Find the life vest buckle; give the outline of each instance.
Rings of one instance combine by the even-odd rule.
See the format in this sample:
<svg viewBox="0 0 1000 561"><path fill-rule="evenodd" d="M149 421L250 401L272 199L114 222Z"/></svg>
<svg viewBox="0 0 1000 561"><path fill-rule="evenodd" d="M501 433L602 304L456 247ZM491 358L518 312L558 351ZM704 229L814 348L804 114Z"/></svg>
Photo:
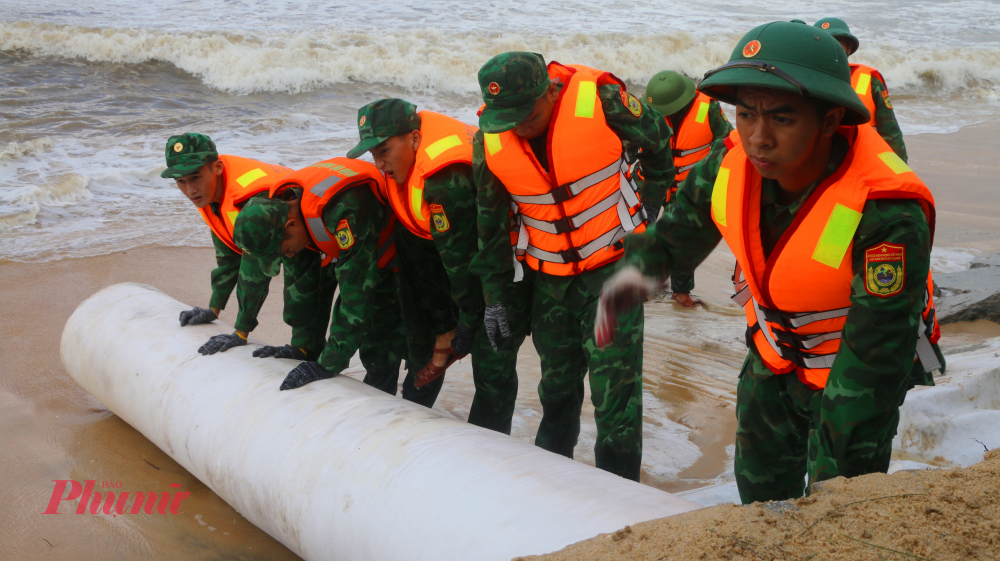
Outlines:
<svg viewBox="0 0 1000 561"><path fill-rule="evenodd" d="M571 217L565 216L551 223L555 230L556 234L563 234L571 232L575 229L571 221Z"/></svg>
<svg viewBox="0 0 1000 561"><path fill-rule="evenodd" d="M552 204L558 204L570 200L574 196L571 191L570 188L572 184L564 184L554 189L549 193L552 198Z"/></svg>

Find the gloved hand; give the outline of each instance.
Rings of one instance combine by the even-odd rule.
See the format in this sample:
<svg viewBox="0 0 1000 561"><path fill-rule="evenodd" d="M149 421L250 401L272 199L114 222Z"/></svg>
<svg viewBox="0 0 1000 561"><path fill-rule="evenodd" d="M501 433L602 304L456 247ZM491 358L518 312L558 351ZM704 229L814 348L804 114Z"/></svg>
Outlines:
<svg viewBox="0 0 1000 561"><path fill-rule="evenodd" d="M655 208L654 206L650 205L643 204L642 207L645 213L648 224L652 224L656 221L659 215L659 209Z"/></svg>
<svg viewBox="0 0 1000 561"><path fill-rule="evenodd" d="M455 335L452 341L452 346L454 354L464 356L468 354L471 350L475 333L470 327L459 321L456 326L455 331Z"/></svg>
<svg viewBox="0 0 1000 561"><path fill-rule="evenodd" d="M299 360L306 360L306 354L302 349L289 345L280 346L263 346L253 351L252 356L260 358L270 357L279 358L285 358Z"/></svg>
<svg viewBox="0 0 1000 561"><path fill-rule="evenodd" d="M234 347L246 345L247 343L246 339L235 333L212 336L207 342L198 349L198 352L203 355L211 355L218 352L222 352Z"/></svg>
<svg viewBox="0 0 1000 561"><path fill-rule="evenodd" d="M295 389L312 382L319 380L331 378L338 375L324 368L318 362L303 362L290 371L280 386L280 391Z"/></svg>
<svg viewBox="0 0 1000 561"><path fill-rule="evenodd" d="M487 332L488 338L494 351L498 351L504 339L510 337L510 331L507 318L507 314L505 306L501 304L486 305L484 317L484 324Z"/></svg>
<svg viewBox="0 0 1000 561"><path fill-rule="evenodd" d="M604 285L598 306L595 322L595 343L600 348L606 347L613 342L617 326L617 317L619 313L627 311L643 302L662 286L662 282L652 277L642 275L636 267L626 266L610 278Z"/></svg>
<svg viewBox="0 0 1000 561"><path fill-rule="evenodd" d="M180 324L181 326L202 324L209 323L217 319L217 315L211 308L205 308L195 307L195 308L181 312L179 318Z"/></svg>

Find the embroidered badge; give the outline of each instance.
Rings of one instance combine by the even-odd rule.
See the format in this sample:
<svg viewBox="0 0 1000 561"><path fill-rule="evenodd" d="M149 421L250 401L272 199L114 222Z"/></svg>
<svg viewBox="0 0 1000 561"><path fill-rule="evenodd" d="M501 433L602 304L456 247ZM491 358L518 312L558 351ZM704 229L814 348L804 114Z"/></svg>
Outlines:
<svg viewBox="0 0 1000 561"><path fill-rule="evenodd" d="M184 147L184 145L180 142L178 142L173 145L173 148L174 152L179 153L183 151Z"/></svg>
<svg viewBox="0 0 1000 561"><path fill-rule="evenodd" d="M440 233L444 233L450 229L450 223L442 206L437 204L431 204L430 207L431 217L435 230Z"/></svg>
<svg viewBox="0 0 1000 561"><path fill-rule="evenodd" d="M881 94L882 97L885 105L887 108L891 109L893 108L889 95L887 91L883 90Z"/></svg>
<svg viewBox="0 0 1000 561"><path fill-rule="evenodd" d="M366 115L362 115L359 122L359 127L363 127L365 125L366 119Z"/></svg>
<svg viewBox="0 0 1000 561"><path fill-rule="evenodd" d="M338 245L341 250L345 250L353 246L354 242L354 238L348 222L346 219L342 219L336 228L335 235Z"/></svg>
<svg viewBox="0 0 1000 561"><path fill-rule="evenodd" d="M631 94L626 93L622 96L624 104L630 113L635 117L640 117L642 113L642 107L641 103L635 96Z"/></svg>
<svg viewBox="0 0 1000 561"><path fill-rule="evenodd" d="M821 26L822 29L829 29L830 25L830 23L828 22L824 22Z"/></svg>
<svg viewBox="0 0 1000 561"><path fill-rule="evenodd" d="M488 87L490 94L495 95L497 95L500 91L500 87L498 83L496 82L491 82Z"/></svg>
<svg viewBox="0 0 1000 561"><path fill-rule="evenodd" d="M747 43L744 47L742 52L743 56L747 58L751 58L760 52L761 44L758 40L754 40Z"/></svg>
<svg viewBox="0 0 1000 561"><path fill-rule="evenodd" d="M870 294L884 298L900 293L904 287L905 269L905 246L899 244L883 243L865 250L865 273L866 277L865 284L866 291Z"/></svg>

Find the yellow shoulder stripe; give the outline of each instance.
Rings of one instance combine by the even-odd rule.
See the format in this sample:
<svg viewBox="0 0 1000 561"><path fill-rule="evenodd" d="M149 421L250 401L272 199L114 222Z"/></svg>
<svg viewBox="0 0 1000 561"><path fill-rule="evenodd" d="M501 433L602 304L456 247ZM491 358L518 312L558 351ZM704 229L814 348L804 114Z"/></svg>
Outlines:
<svg viewBox="0 0 1000 561"><path fill-rule="evenodd" d="M837 203L830 215L812 255L812 259L835 269L839 269L846 253L852 242L853 237L862 217L862 213Z"/></svg>
<svg viewBox="0 0 1000 561"><path fill-rule="evenodd" d="M239 212L240 211L228 211L227 214L231 224L235 227L235 221Z"/></svg>
<svg viewBox="0 0 1000 561"><path fill-rule="evenodd" d="M429 158L435 159L444 152L450 149L461 145L462 142L457 135L453 135L437 140L426 148L424 149Z"/></svg>
<svg viewBox="0 0 1000 561"><path fill-rule="evenodd" d="M585 118L593 118L595 105L597 97L597 91L596 82L592 81L581 81L578 86L577 99L575 109L575 116Z"/></svg>
<svg viewBox="0 0 1000 561"><path fill-rule="evenodd" d="M241 187L245 188L255 181L267 175L262 169L258 168L248 172L237 178L237 182Z"/></svg>
<svg viewBox="0 0 1000 561"><path fill-rule="evenodd" d="M499 134L491 133L484 133L484 143L489 155L494 155L503 148L502 143L499 137Z"/></svg>
<svg viewBox="0 0 1000 561"><path fill-rule="evenodd" d="M899 174L913 171L898 155L891 151L888 151L877 155L894 173Z"/></svg>
<svg viewBox="0 0 1000 561"><path fill-rule="evenodd" d="M868 93L868 89L870 85L871 79L871 74L867 73L864 73L860 75L855 91L859 95L864 95Z"/></svg>
<svg viewBox="0 0 1000 561"><path fill-rule="evenodd" d="M710 105L706 102L700 102L698 111L695 119L697 123L704 123L708 115Z"/></svg>

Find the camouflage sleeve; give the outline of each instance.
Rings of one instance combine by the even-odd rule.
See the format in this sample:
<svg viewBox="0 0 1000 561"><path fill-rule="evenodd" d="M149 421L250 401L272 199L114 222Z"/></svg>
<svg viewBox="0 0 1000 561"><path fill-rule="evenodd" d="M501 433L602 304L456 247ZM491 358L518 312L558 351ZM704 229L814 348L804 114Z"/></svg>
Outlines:
<svg viewBox="0 0 1000 561"><path fill-rule="evenodd" d="M474 138L473 167L473 176L476 187L476 197L478 240L478 251L470 264L470 271L479 276L482 283L486 305L499 304L506 304L506 287L513 281L514 275L513 253L510 238L510 198L505 186L492 172L487 165L482 131L477 131Z"/></svg>
<svg viewBox="0 0 1000 561"><path fill-rule="evenodd" d="M211 273L211 279L212 295L209 304L209 308L224 309L233 290L237 283L240 269L241 255L230 248L212 232L212 237L216 258L217 266Z"/></svg>
<svg viewBox="0 0 1000 561"><path fill-rule="evenodd" d="M431 234L448 276L451 295L459 308L459 320L474 330L478 329L483 317L484 303L481 284L477 276L469 269L469 263L476 254L478 249L476 195L476 187L472 178L472 168L466 165L451 165L426 179L424 197L429 206L431 214Z"/></svg>
<svg viewBox="0 0 1000 561"><path fill-rule="evenodd" d="M898 407L910 384L921 312L923 308L930 260L930 233L923 211L917 202L881 200L866 203L854 241L852 259L855 275L851 285L850 307L837 357L832 367L823 393L821 415L821 444L817 461L818 472L850 477L859 474L843 467L863 465L893 436L885 433L885 426L894 426ZM879 260L875 255L892 255L894 250L898 256Z"/></svg>
<svg viewBox="0 0 1000 561"><path fill-rule="evenodd" d="M718 244L722 237L711 216L711 199L715 180L727 151L724 142L720 140L714 142L709 154L694 167L679 187L674 201L668 205L656 223L640 234L634 234L625 238L626 263L635 266L646 275L665 279L675 267L678 271L693 272Z"/></svg>
<svg viewBox="0 0 1000 561"><path fill-rule="evenodd" d="M712 131L714 140L718 140L726 138L732 132L733 127L722 110L721 106L717 100L711 100L709 108L709 126Z"/></svg>
<svg viewBox="0 0 1000 561"><path fill-rule="evenodd" d="M234 327L236 331L252 332L258 324L257 318L268 293L271 278L264 274L257 260L253 258L242 258L239 268L239 277L236 288L237 298L239 309Z"/></svg>
<svg viewBox="0 0 1000 561"><path fill-rule="evenodd" d="M603 85L598 89L607 124L622 139L624 148L631 153L638 151L638 158L641 164L643 179L640 196L641 202L658 210L663 206L668 188L672 185L675 173L670 145L672 130L661 115L630 94L623 94L619 85Z"/></svg>
<svg viewBox="0 0 1000 561"><path fill-rule="evenodd" d="M873 75L871 83L871 90L875 107L875 128L879 134L899 157L906 163L908 158L901 130L895 116L886 86L880 79Z"/></svg>
<svg viewBox="0 0 1000 561"><path fill-rule="evenodd" d="M329 339L318 361L325 369L338 373L348 367L351 358L359 348L366 318L370 314L371 298L377 283L378 270L377 266L378 240L383 220L384 207L380 204L366 185L348 189L326 206L323 213L323 220L328 230L334 234L340 248L337 263L333 264L340 292L333 306Z"/></svg>

